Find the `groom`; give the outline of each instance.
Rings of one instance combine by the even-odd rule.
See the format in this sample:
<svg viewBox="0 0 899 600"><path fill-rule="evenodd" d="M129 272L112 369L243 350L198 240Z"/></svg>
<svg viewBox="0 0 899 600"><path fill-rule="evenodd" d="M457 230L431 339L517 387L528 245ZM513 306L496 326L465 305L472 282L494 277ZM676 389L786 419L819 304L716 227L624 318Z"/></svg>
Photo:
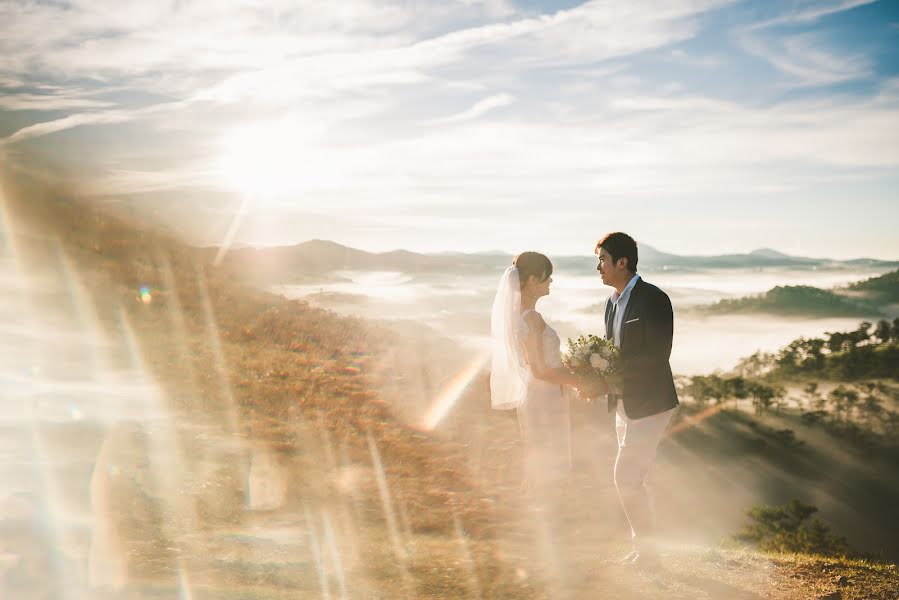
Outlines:
<svg viewBox="0 0 899 600"><path fill-rule="evenodd" d="M615 411L618 452L615 464L614 478L620 501L630 524L633 550L623 561L641 567L654 567L657 562L657 551L653 544L654 516L647 481L659 444L678 404L678 400L669 361L673 334L673 310L668 296L657 287L646 282L637 273L638 255L636 241L626 233L609 233L596 244L595 252L598 256L598 270L604 283L615 289L605 304L606 338L614 341L621 351L622 389L608 395L608 412Z"/></svg>

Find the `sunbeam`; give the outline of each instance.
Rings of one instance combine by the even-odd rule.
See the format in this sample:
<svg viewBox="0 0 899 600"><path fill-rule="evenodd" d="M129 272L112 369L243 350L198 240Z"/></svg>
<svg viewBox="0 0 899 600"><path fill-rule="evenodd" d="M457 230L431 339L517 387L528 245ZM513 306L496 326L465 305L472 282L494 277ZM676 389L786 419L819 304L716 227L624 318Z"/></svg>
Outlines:
<svg viewBox="0 0 899 600"><path fill-rule="evenodd" d="M406 548L402 542L389 487L379 451L372 435L368 433L367 438L373 466L383 510L387 523L391 543L394 553L401 565L405 563L407 555Z"/></svg>
<svg viewBox="0 0 899 600"><path fill-rule="evenodd" d="M218 266L233 244L236 235L241 225L249 204L249 198L244 195L239 206L232 219L228 229L216 254L213 264Z"/></svg>
<svg viewBox="0 0 899 600"><path fill-rule="evenodd" d="M680 422L670 427L666 433L666 436L672 436L679 432L689 428L697 426L707 419L722 411L726 408L724 403L720 403L703 410L696 414L683 417Z"/></svg>
<svg viewBox="0 0 899 600"><path fill-rule="evenodd" d="M480 351L471 362L456 374L450 380L438 393L434 400L425 412L420 422L420 429L430 431L436 428L462 396L465 391L475 378L479 375L489 359L489 353Z"/></svg>

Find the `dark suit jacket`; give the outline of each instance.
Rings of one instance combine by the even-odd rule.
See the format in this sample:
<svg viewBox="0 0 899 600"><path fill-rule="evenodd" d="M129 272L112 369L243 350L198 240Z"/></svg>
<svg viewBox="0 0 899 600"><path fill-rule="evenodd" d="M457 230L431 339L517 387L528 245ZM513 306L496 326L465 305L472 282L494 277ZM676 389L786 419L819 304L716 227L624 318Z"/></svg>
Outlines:
<svg viewBox="0 0 899 600"><path fill-rule="evenodd" d="M621 328L621 369L623 384L621 399L625 413L629 419L639 419L663 412L679 405L669 360L672 346L673 330L673 311L669 297L657 287L645 282L640 278L632 289L626 306ZM611 337L613 327L610 322L611 302L607 301L605 314L607 337ZM609 411L614 410L618 397L609 395Z"/></svg>

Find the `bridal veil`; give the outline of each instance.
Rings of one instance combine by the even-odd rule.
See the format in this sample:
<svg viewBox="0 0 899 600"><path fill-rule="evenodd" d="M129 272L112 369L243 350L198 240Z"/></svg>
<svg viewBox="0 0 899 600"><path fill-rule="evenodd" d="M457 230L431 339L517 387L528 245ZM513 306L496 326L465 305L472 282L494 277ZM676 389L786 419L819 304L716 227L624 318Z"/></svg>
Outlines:
<svg viewBox="0 0 899 600"><path fill-rule="evenodd" d="M507 410L518 408L524 398L528 372L524 346L524 338L526 325L521 315L521 293L519 273L517 268L513 266L506 269L500 280L492 311L491 324L492 352L492 362L490 378L491 403L492 409Z"/></svg>

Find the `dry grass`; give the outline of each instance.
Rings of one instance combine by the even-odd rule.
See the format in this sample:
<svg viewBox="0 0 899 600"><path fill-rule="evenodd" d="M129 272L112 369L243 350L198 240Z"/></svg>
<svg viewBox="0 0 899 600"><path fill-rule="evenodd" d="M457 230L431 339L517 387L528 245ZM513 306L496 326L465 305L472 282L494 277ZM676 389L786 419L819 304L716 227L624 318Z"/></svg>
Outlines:
<svg viewBox="0 0 899 600"><path fill-rule="evenodd" d="M482 381L472 386L441 430L427 435L402 423L421 409L464 360L445 340L399 334L384 326L338 315L242 285L233 274L212 268L207 257L173 237L69 199L7 186L7 212L29 269L58 259L57 248L75 268L103 328L112 336L122 336L121 310L133 331L143 361L162 388L174 419L204 424L200 429L180 429L179 450L187 457L204 455L213 440L237 440L239 447L265 447L273 451L292 479L282 511L250 514L241 507L243 468L220 463L181 491L194 502L200 527L165 526L167 516L128 512L119 528L129 536L130 573L143 590L175 590L175 565L191 564L193 598L321 598L323 586L338 598L341 584L333 573L321 576L303 548L287 554L275 547L265 550L228 531L247 531L257 526L321 528L329 514L346 557L343 584L352 598L649 598L806 599L839 592L842 598L896 599L899 582L895 567L802 556L768 556L725 550L669 549L663 572L653 578L602 561L626 550L618 517L599 524L596 514L614 514L614 491L606 484L578 484L555 499L565 505L553 527L553 562L542 549L544 518L521 501L517 490L518 428L508 415L488 414ZM403 558L399 560L383 506L369 438L378 450L395 510ZM149 304L139 301L139 288L149 285L154 298Z"/></svg>

